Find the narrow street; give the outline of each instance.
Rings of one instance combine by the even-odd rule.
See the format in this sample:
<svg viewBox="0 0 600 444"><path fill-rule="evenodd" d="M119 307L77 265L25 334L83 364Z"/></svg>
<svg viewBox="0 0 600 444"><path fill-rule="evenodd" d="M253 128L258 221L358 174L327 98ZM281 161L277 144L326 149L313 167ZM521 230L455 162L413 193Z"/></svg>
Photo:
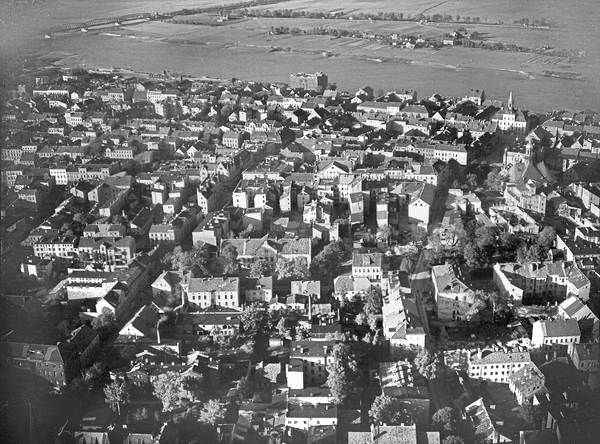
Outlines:
<svg viewBox="0 0 600 444"><path fill-rule="evenodd" d="M416 299L420 318L422 322L424 330L427 336L426 346L432 353L436 352L433 341L431 336L427 314L423 301L423 295L427 292L433 292L433 285L431 279L431 270L423 263L425 247L420 252L417 262L409 278L412 292ZM430 397L433 402L434 406L431 410L433 413L443 407L454 405L452 397L447 386L445 378L441 380L427 380ZM428 227L428 235L440 225L443 219L445 208L446 192L435 200L432 210L432 218Z"/></svg>

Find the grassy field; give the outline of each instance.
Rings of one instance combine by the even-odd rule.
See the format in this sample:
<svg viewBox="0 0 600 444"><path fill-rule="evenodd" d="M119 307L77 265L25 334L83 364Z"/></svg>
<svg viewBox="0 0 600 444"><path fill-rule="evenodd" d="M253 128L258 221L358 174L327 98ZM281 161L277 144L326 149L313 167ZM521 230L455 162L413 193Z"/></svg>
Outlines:
<svg viewBox="0 0 600 444"><path fill-rule="evenodd" d="M197 7L204 7L234 3L234 0L95 0L53 0L45 2L29 3L0 0L0 52L10 52L18 49L27 43L28 38L39 34L44 30L60 24L81 22L99 18L112 17L141 12L165 12Z"/></svg>

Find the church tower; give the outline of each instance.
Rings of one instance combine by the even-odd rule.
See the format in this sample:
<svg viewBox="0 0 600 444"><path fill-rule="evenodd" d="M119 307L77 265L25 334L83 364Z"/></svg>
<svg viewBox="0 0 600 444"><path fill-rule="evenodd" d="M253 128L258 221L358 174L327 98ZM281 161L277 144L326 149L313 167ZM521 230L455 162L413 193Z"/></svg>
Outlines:
<svg viewBox="0 0 600 444"><path fill-rule="evenodd" d="M525 163L533 163L535 160L535 156L534 147L532 141L530 139L526 145L525 154Z"/></svg>
<svg viewBox="0 0 600 444"><path fill-rule="evenodd" d="M508 101L508 105L507 107L510 112L513 112L514 110L514 104L513 93L511 90L510 95Z"/></svg>

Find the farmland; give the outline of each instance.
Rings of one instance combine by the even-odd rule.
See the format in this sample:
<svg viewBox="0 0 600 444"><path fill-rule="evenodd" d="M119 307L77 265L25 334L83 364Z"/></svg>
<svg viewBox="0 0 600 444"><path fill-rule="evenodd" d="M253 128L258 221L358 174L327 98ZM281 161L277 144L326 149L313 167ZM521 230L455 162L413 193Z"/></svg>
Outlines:
<svg viewBox="0 0 600 444"><path fill-rule="evenodd" d="M517 2L510 0L393 1L389 0L360 1L348 0L341 7L339 1L327 0L321 1L293 0L250 9L284 9L344 13L345 19L285 18L243 18L219 23L214 15L186 15L162 22L156 21L81 34L57 36L49 41L39 37L39 30L60 24L139 12L164 12L192 8L232 4L231 0L138 0L61 1L36 4L0 4L6 26L0 26L0 38L5 52L44 51L64 65L82 64L92 67L128 66L137 71L156 72L166 69L197 76L236 77L255 80L286 81L290 72L323 70L343 88L352 89L367 83L378 89L411 88L419 90L421 95L438 92L459 96L472 87L485 88L491 96L503 98L513 89L524 105L536 108L586 107L597 108L600 101L600 50L591 36L599 33L585 8L591 8L596 0L581 0L567 7L556 0ZM548 47L586 53L587 57L580 59L543 54L446 47L438 50L428 48L400 49L377 39L313 35L313 28L326 28L383 35L407 35L438 39L461 26L479 33L486 41L535 48ZM403 12L405 17L422 13L480 17L483 23L421 23L413 21L348 20L348 13L357 16L361 12L376 14L380 11ZM561 28L543 29L490 24L500 22L509 23L522 17L535 18L545 16L559 24ZM277 27L296 27L301 33L273 35L268 32ZM554 6L552 14L543 12L547 5ZM566 78L544 77L551 72Z"/></svg>

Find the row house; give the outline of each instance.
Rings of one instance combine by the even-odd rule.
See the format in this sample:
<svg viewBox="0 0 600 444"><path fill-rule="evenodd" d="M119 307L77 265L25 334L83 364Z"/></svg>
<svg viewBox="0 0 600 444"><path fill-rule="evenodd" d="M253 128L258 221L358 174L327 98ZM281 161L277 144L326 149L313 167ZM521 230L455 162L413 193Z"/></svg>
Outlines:
<svg viewBox="0 0 600 444"><path fill-rule="evenodd" d="M401 291L397 290L384 298L384 303L382 308L383 324L383 332L385 338L389 344L390 355L395 358L408 357L411 350L415 347L425 348L427 340L425 332L417 307L417 303L415 299L405 298Z"/></svg>
<svg viewBox="0 0 600 444"><path fill-rule="evenodd" d="M202 242L217 247L221 244L221 240L229 238L230 228L230 224L231 218L229 213L224 211L220 211L218 212L208 213L205 217L192 232L192 240L194 245L199 242Z"/></svg>
<svg viewBox="0 0 600 444"><path fill-rule="evenodd" d="M218 312L186 313L180 313L175 324L175 333L179 336L195 336L212 335L216 334L226 336L231 336L240 331L240 311L220 311ZM229 301L224 302L229 303Z"/></svg>
<svg viewBox="0 0 600 444"><path fill-rule="evenodd" d="M102 238L106 237L121 238L125 237L127 229L124 225L118 224L112 224L104 223L102 224L88 224L84 229L82 235L85 238Z"/></svg>
<svg viewBox="0 0 600 444"><path fill-rule="evenodd" d="M292 389L301 389L311 386L319 386L325 383L328 375L327 368L331 364L333 349L336 343L335 341L319 341L300 340L291 342L290 361L286 370L288 377L288 387Z"/></svg>
<svg viewBox="0 0 600 444"><path fill-rule="evenodd" d="M238 308L241 306L240 289L240 279L237 277L219 277L197 278L190 272L183 280L180 284L186 296L186 298L191 309L201 309L216 306L231 308Z"/></svg>
<svg viewBox="0 0 600 444"><path fill-rule="evenodd" d="M394 194L399 196L400 202L406 204L408 212L409 222L419 224L428 225L431 217L431 212L435 197L436 191L436 187L428 183L418 182L402 182L390 191L390 194Z"/></svg>
<svg viewBox="0 0 600 444"><path fill-rule="evenodd" d="M273 268L280 257L289 260L304 257L310 266L312 258L312 244L310 238L291 239L287 238L281 239L271 239L267 235L259 239L228 239L223 241L221 245L221 250L229 245L235 247L238 253L238 259L243 266L248 266L257 259L265 259Z"/></svg>
<svg viewBox="0 0 600 444"><path fill-rule="evenodd" d="M532 363L530 354L526 352L516 352L494 351L484 350L486 351L478 351L472 354L469 360L468 369L469 378L474 382L487 381L499 383L509 383L509 379L513 374Z"/></svg>
<svg viewBox="0 0 600 444"><path fill-rule="evenodd" d="M496 263L493 268L493 279L501 292L506 292L516 301L522 301L524 296L534 296L538 295L547 296L554 300L561 301L571 294L585 300L589 299L591 283L584 273L573 264L564 262L546 263L531 262L529 263Z"/></svg>
<svg viewBox="0 0 600 444"><path fill-rule="evenodd" d="M202 214L198 207L190 207L183 210L167 222L163 223L153 223L150 228L149 233L150 242L155 245L164 243L175 244L180 244L186 241L189 237L191 233L197 226Z"/></svg>
<svg viewBox="0 0 600 444"><path fill-rule="evenodd" d="M119 172L120 168L119 163L107 164L91 164L89 163L81 166L70 165L63 167L58 167L50 168L49 172L56 180L56 185L66 185L70 182L76 182L79 180L89 180L91 179L102 180L107 177Z"/></svg>
<svg viewBox="0 0 600 444"><path fill-rule="evenodd" d="M89 259L97 263L101 262L104 263L117 266L125 266L132 260L136 252L136 248L135 239L130 236L126 236L121 239L117 240L113 238L102 238L98 239L82 237L79 242L77 250L81 259L84 252Z"/></svg>
<svg viewBox="0 0 600 444"><path fill-rule="evenodd" d="M274 182L261 180L248 180L242 179L236 188L233 193L233 205L239 208L256 208L269 206L273 208L276 204L280 193L279 188Z"/></svg>
<svg viewBox="0 0 600 444"><path fill-rule="evenodd" d="M44 236L33 245L34 255L43 259L50 259L54 257L67 258L72 258L76 253L76 249L78 244L79 236L67 235L61 235L57 236L53 235Z"/></svg>
<svg viewBox="0 0 600 444"><path fill-rule="evenodd" d="M546 209L547 197L544 192L539 192L536 186L532 183L518 184L508 184L504 191L504 197L507 205L514 205L526 210L545 215Z"/></svg>

